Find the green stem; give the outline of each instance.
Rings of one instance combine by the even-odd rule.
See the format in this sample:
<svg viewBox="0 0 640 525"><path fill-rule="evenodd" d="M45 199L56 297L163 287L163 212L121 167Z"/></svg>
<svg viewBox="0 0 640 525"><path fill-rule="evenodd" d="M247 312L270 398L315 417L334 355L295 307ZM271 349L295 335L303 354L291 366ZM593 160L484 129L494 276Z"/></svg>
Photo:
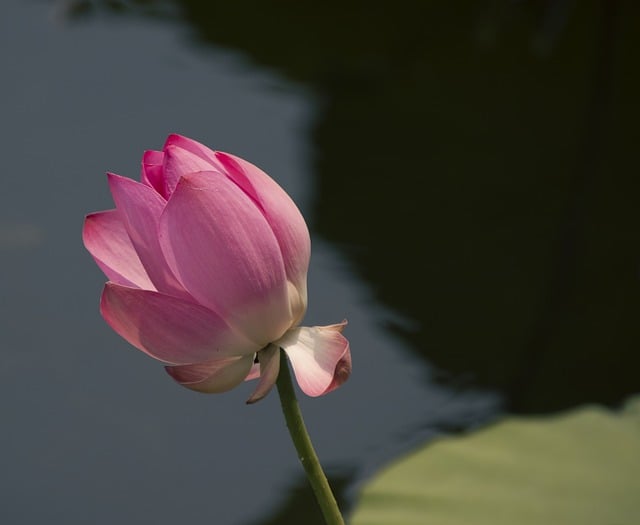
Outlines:
<svg viewBox="0 0 640 525"><path fill-rule="evenodd" d="M309 437L294 391L286 355L281 348L279 375L276 382L282 408L288 429L299 457L323 514L327 525L344 525L344 521L332 492Z"/></svg>

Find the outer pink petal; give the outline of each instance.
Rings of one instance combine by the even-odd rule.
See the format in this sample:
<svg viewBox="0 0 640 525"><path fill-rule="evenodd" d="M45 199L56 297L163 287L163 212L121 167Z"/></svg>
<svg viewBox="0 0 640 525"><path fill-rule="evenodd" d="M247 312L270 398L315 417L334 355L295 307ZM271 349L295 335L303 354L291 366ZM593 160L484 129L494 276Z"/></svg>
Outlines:
<svg viewBox="0 0 640 525"><path fill-rule="evenodd" d="M264 398L272 388L276 381L280 370L280 348L275 345L271 344L259 351L257 355L259 362L260 371L258 384L255 390L247 401L247 404L252 404Z"/></svg>
<svg viewBox="0 0 640 525"><path fill-rule="evenodd" d="M134 247L151 280L158 291L172 295L181 296L187 298L187 294L172 273L165 261L158 239L158 223L166 202L154 189L146 185L118 175L108 174L109 185L118 210Z"/></svg>
<svg viewBox="0 0 640 525"><path fill-rule="evenodd" d="M256 166L238 157L222 152L215 152L199 142L177 134L173 134L168 137L164 147L166 152L173 148L177 151L187 152L200 159L201 165L210 165L201 169L219 171L224 173L240 187L259 207L272 228L282 252L287 276L297 289L306 308L306 279L310 256L310 239L308 230L303 217L295 204L284 190L271 178ZM195 168L190 171L200 171ZM183 169L183 173L189 173Z"/></svg>
<svg viewBox="0 0 640 525"><path fill-rule="evenodd" d="M162 168L164 160L164 153L160 151L148 150L143 155L141 174L141 181L145 184L153 188L166 199L169 196L164 193L165 189L164 177Z"/></svg>
<svg viewBox="0 0 640 525"><path fill-rule="evenodd" d="M119 284L150 290L155 290L132 244L117 210L110 210L87 215L83 228L83 241L86 248L90 252L101 269L109 279Z"/></svg>
<svg viewBox="0 0 640 525"><path fill-rule="evenodd" d="M182 385L193 390L205 393L218 393L230 390L242 382L252 366L254 357L250 356L233 357L196 364L179 366L169 366L165 368L173 379Z"/></svg>
<svg viewBox="0 0 640 525"><path fill-rule="evenodd" d="M289 330L279 341L273 342L285 350L291 362L298 383L303 392L312 397L323 395L335 389L347 380L351 372L351 358L348 340L340 334L347 322L343 320L341 324L319 327L305 327Z"/></svg>
<svg viewBox="0 0 640 525"><path fill-rule="evenodd" d="M310 237L304 218L295 204L289 196L276 182L260 169L254 165L238 157L222 152L215 152L216 158L223 166L228 176L248 195L258 204L277 238L282 253L288 279L295 285L303 299L306 308L306 280L310 257Z"/></svg>
<svg viewBox="0 0 640 525"><path fill-rule="evenodd" d="M164 157L163 170L165 187L164 194L171 195L175 189L181 177L187 174L202 171L211 171L216 169L212 163L189 151L177 145L171 144L165 146L164 153Z"/></svg>
<svg viewBox="0 0 640 525"><path fill-rule="evenodd" d="M306 305L306 278L310 255L310 236L303 217L295 204L284 190L270 177L256 166L238 157L222 152L215 152L206 146L196 141L180 135L171 134L165 144L165 150L171 147L179 148L189 152L211 166L214 170L224 173L240 187L260 207L273 230L282 251L288 279L292 281L303 297Z"/></svg>
<svg viewBox="0 0 640 525"><path fill-rule="evenodd" d="M184 286L198 302L217 312L228 322L262 347L281 336L291 325L292 320L283 261L276 239L264 218L252 201L227 178L217 173L202 172L182 177L161 218L160 225L160 242L168 264Z"/></svg>
<svg viewBox="0 0 640 525"><path fill-rule="evenodd" d="M126 287L113 283L106 283L101 300L101 313L110 326L120 335L137 348L157 359L167 363L184 364L235 356L254 355L259 348L242 336L233 331L227 324L214 313L199 305L174 297L155 292Z"/></svg>

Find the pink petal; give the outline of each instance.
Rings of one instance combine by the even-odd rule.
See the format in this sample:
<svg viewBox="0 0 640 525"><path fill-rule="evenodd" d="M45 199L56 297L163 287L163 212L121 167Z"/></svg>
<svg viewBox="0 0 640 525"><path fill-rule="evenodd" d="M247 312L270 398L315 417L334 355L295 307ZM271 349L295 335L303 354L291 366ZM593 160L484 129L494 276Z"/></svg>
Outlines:
<svg viewBox="0 0 640 525"><path fill-rule="evenodd" d="M101 305L101 313L111 327L132 345L153 357L164 362L175 364L185 364L232 356L254 355L259 348L241 335L235 332L213 312L199 305L174 297L156 292L127 287L112 283L107 283L102 294Z"/></svg>
<svg viewBox="0 0 640 525"><path fill-rule="evenodd" d="M132 244L117 209L89 214L85 219L83 230L83 241L86 248L92 255L98 265L108 278L118 284L151 290L155 290Z"/></svg>
<svg viewBox="0 0 640 525"><path fill-rule="evenodd" d="M195 155L208 162L217 169L221 168L221 167L216 160L214 151L201 143L194 140L178 134L169 134L165 143L164 150L173 146L178 147Z"/></svg>
<svg viewBox="0 0 640 525"><path fill-rule="evenodd" d="M145 184L154 188L164 199L169 197L164 193L165 189L164 177L162 168L164 160L164 153L160 151L149 150L144 153L142 162L141 181Z"/></svg>
<svg viewBox="0 0 640 525"><path fill-rule="evenodd" d="M271 344L258 352L257 357L259 361L260 373L260 378L256 389L247 401L247 404L255 403L265 397L269 392L277 380L280 368L280 348L275 345Z"/></svg>
<svg viewBox="0 0 640 525"><path fill-rule="evenodd" d="M184 286L198 302L217 312L233 326L262 347L281 336L292 324L284 266L278 245L269 226L252 201L227 178L217 173L202 172L182 177L160 220L160 243L169 266Z"/></svg>
<svg viewBox="0 0 640 525"><path fill-rule="evenodd" d="M172 144L165 146L164 153L163 173L164 173L165 195L171 195L175 189L181 177L190 173L215 170L215 166L210 162L191 152L177 145Z"/></svg>
<svg viewBox="0 0 640 525"><path fill-rule="evenodd" d="M189 297L172 273L165 261L158 239L158 223L166 202L155 190L146 185L118 175L108 174L109 185L117 208L134 247L151 280L158 291L172 295Z"/></svg>
<svg viewBox="0 0 640 525"><path fill-rule="evenodd" d="M348 340L341 333L346 324L346 320L339 324L327 326L305 327L289 330L280 340L273 343L284 349L290 360L298 383L303 392L312 397L323 395L335 389L347 380L351 372L351 358Z"/></svg>
<svg viewBox="0 0 640 525"><path fill-rule="evenodd" d="M288 279L295 285L303 299L306 307L306 280L310 256L310 237L304 218L295 204L286 192L270 177L256 166L238 157L222 152L216 152L215 156L229 177L248 195L258 204L278 241L285 264L285 269Z"/></svg>
<svg viewBox="0 0 640 525"><path fill-rule="evenodd" d="M230 390L242 382L253 364L253 355L233 357L196 364L164 367L171 377L182 385L193 390L205 393L218 393Z"/></svg>
<svg viewBox="0 0 640 525"><path fill-rule="evenodd" d="M310 255L310 238L304 219L295 204L282 188L271 178L256 166L238 157L222 152L215 152L206 146L196 141L180 135L173 134L168 137L164 147L166 152L174 147L174 151L188 152L199 159L200 166L210 166L199 169L191 169L191 171L211 170L223 172L240 187L260 208L275 234L282 252L287 276L297 289L306 311L307 298L306 279ZM188 173L187 168L183 168L183 174Z"/></svg>

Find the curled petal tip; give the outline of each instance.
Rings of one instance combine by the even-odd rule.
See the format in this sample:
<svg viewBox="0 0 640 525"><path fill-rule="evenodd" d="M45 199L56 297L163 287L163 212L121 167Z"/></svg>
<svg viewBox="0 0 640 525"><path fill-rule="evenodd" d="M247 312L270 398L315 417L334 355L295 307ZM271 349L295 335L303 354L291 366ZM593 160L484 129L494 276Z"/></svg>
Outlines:
<svg viewBox="0 0 640 525"><path fill-rule="evenodd" d="M289 331L277 342L286 352L291 362L296 379L303 392L312 397L321 396L337 388L347 380L351 372L351 360L349 342L341 333L345 323L334 324L336 325L297 328Z"/></svg>
<svg viewBox="0 0 640 525"><path fill-rule="evenodd" d="M323 393L323 395L328 393L338 388L348 380L352 371L352 363L349 345L347 341L347 348L344 355L338 362L334 370L333 380L326 390Z"/></svg>
<svg viewBox="0 0 640 525"><path fill-rule="evenodd" d="M245 402L245 404L250 405L252 405L263 399L265 396L266 398L266 392L265 394L261 396L257 396L253 395L248 399Z"/></svg>

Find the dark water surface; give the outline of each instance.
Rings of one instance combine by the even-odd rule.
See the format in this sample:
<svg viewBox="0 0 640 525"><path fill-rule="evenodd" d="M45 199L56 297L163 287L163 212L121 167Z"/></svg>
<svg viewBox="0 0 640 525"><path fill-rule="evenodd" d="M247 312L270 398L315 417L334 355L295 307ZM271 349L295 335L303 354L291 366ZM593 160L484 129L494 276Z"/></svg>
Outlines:
<svg viewBox="0 0 640 525"><path fill-rule="evenodd" d="M312 9L268 2L58 2L7 0L0 22L2 189L0 193L0 410L0 524L206 523L244 525L315 523L304 480L273 394L255 406L245 406L252 384L220 396L199 395L175 385L157 364L119 339L99 317L97 305L103 277L81 245L80 230L85 213L112 207L104 175L107 170L137 178L142 150L159 148L169 132L179 132L258 163L293 196L307 219L314 239L307 324L330 324L347 316L355 370L347 385L323 399L299 399L318 452L348 503L360 481L382 463L426 438L487 422L503 411L546 414L590 401L614 405L639 389L638 318L640 311L637 142L640 101L638 7L633 2L459 2L409 2L349 7L330 1Z"/></svg>

